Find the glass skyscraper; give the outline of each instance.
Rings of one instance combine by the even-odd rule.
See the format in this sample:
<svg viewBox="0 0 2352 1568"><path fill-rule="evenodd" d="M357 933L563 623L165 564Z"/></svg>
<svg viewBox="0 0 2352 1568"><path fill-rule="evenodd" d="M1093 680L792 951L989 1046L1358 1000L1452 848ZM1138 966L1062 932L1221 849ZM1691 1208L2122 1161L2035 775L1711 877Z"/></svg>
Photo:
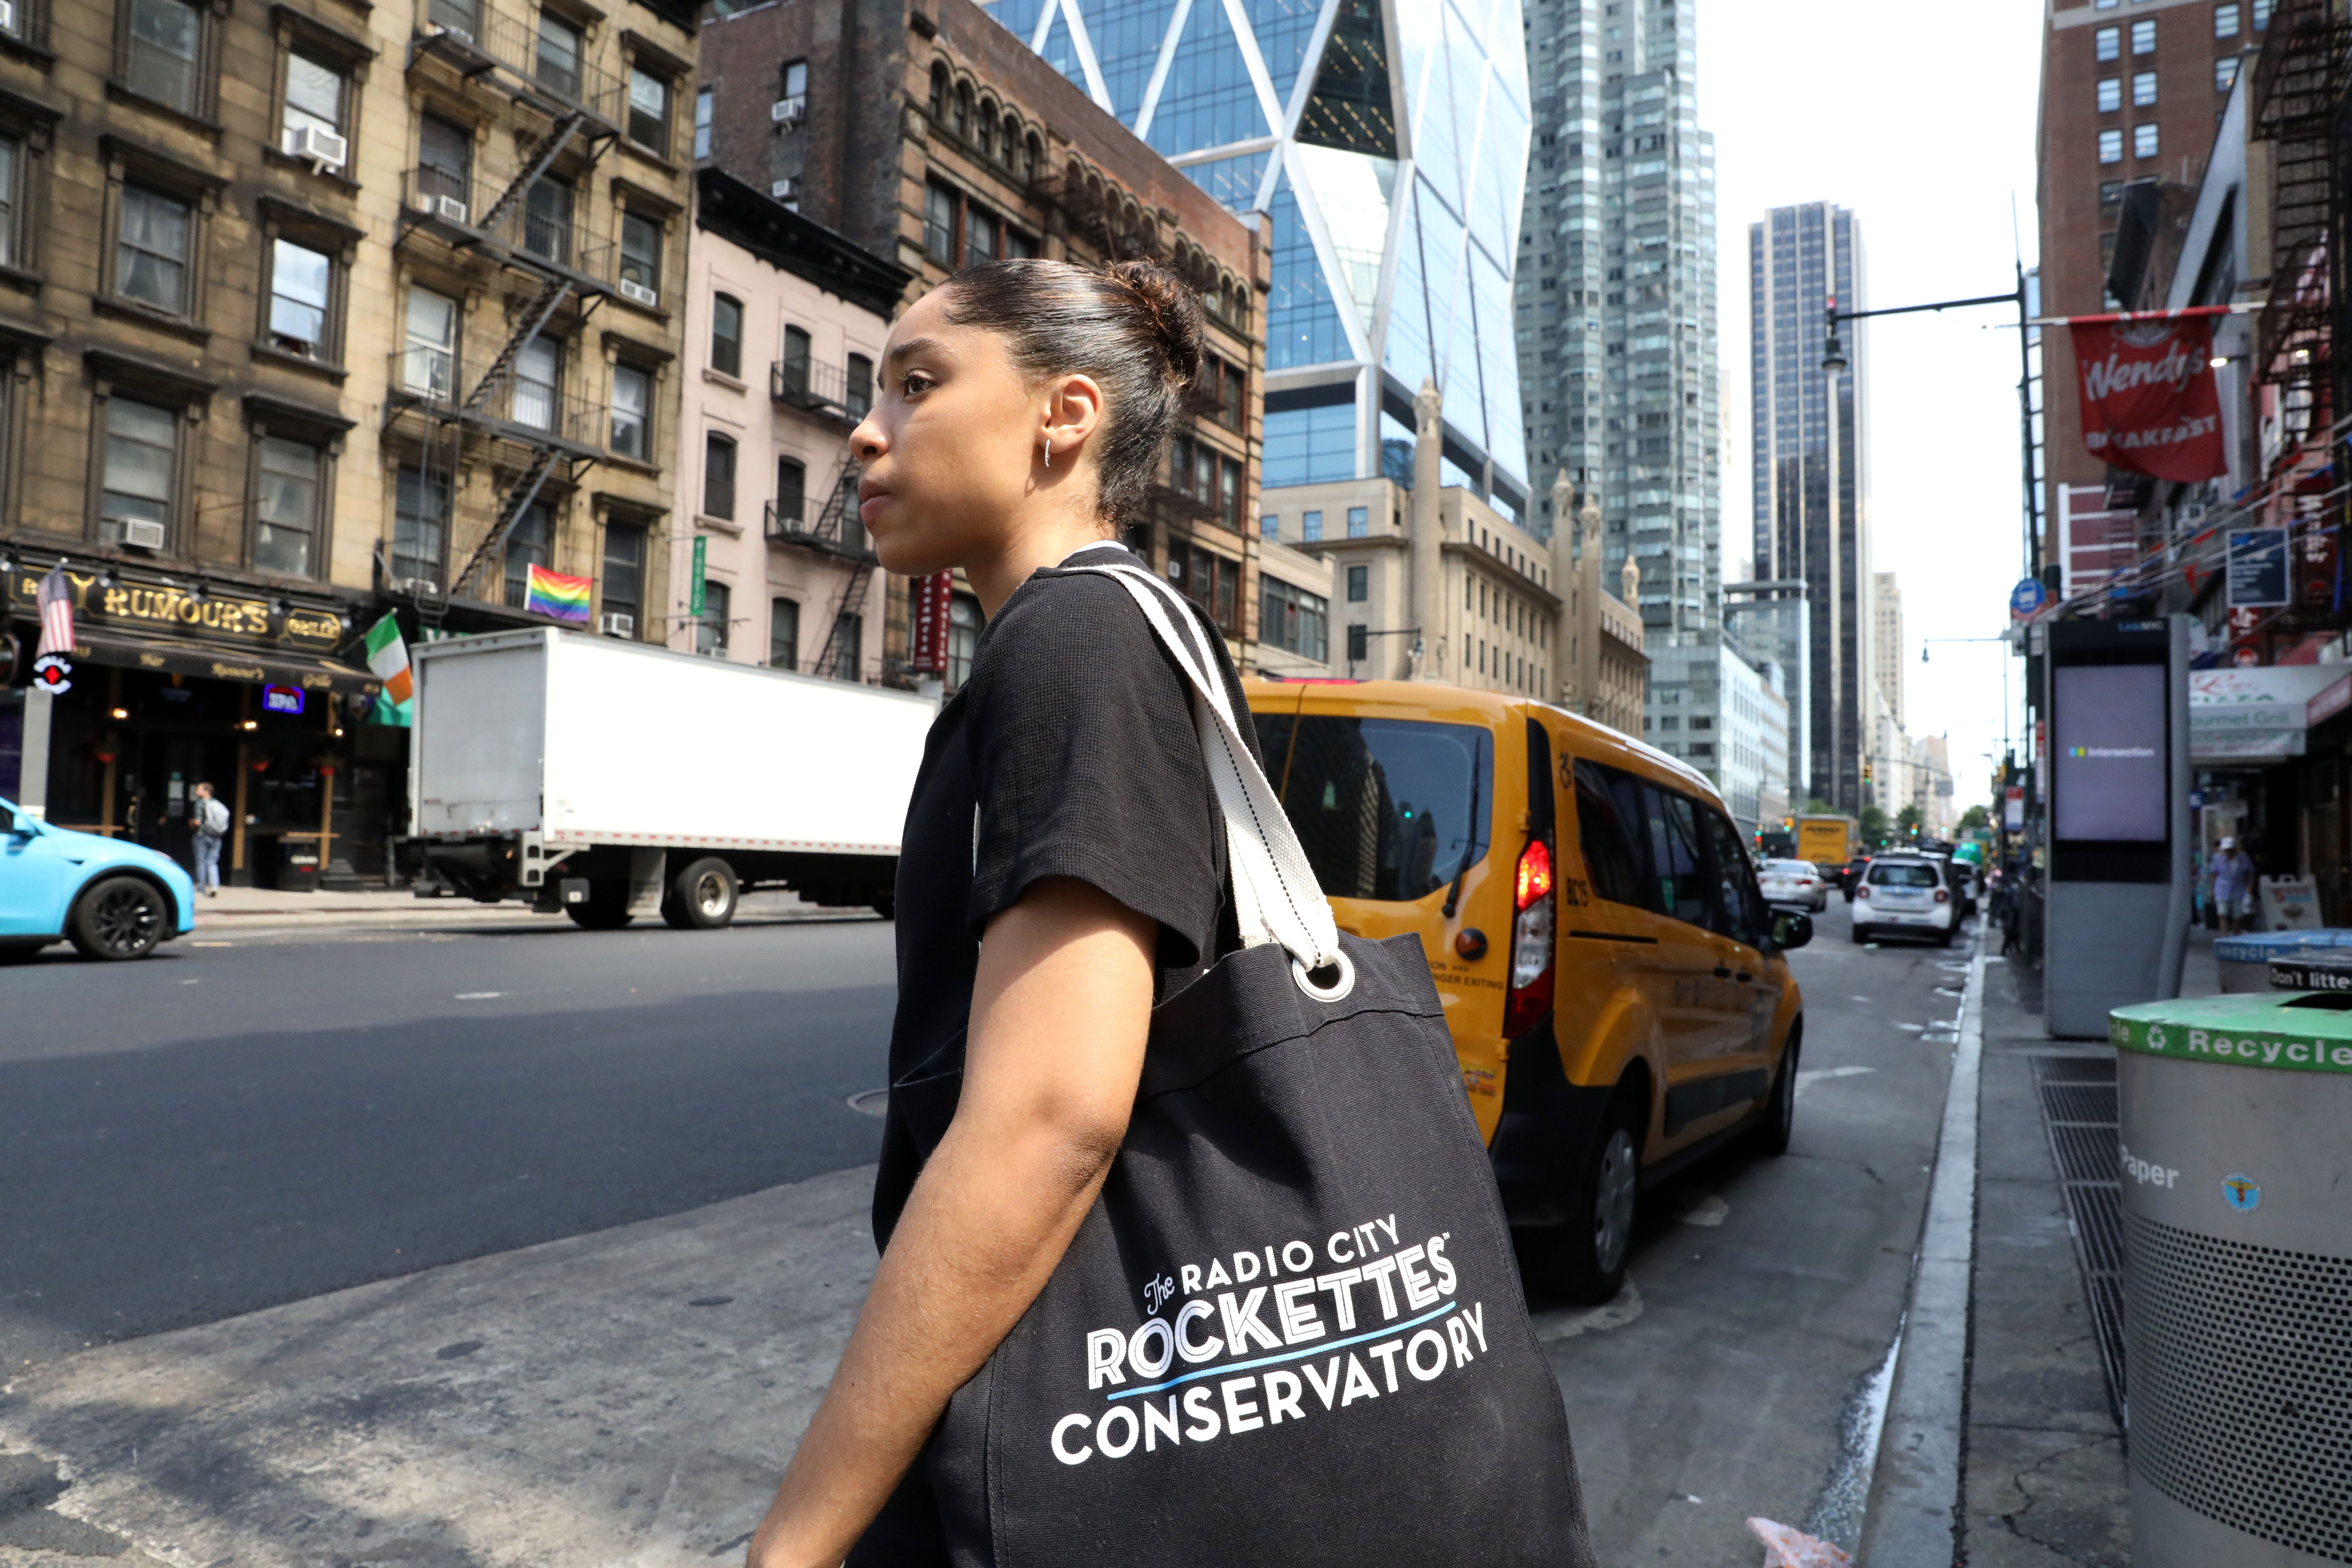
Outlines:
<svg viewBox="0 0 2352 1568"><path fill-rule="evenodd" d="M1233 209L1266 211L1274 220L1263 481L1267 488L1410 473L1413 393L1431 377L1444 391L1444 482L1470 487L1511 516L1528 521L1529 472L1510 310L1529 138L1529 100L1519 0L993 0L991 14L1142 139Z"/></svg>
<svg viewBox="0 0 2352 1568"><path fill-rule="evenodd" d="M1535 140L1517 274L1516 337L1538 492L1559 471L1601 498L1606 581L1630 552L1640 571L1639 606L1650 647L1717 637L1721 590L1716 226L1713 136L1698 128L1696 100L1696 0L1530 0L1526 46L1539 89L1533 110Z"/></svg>

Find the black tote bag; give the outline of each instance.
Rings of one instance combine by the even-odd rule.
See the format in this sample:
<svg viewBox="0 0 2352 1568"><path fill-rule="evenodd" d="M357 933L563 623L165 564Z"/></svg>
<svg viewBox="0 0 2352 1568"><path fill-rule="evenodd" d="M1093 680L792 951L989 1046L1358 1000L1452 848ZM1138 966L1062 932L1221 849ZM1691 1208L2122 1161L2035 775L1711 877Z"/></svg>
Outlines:
<svg viewBox="0 0 2352 1568"><path fill-rule="evenodd" d="M922 1459L957 1568L1192 1568L1318 1564L1579 1568L1593 1563L1561 1395L1528 1323L1504 1217L1419 939L1341 937L1278 800L1241 741L1215 653L1181 599L1142 570L1090 566L1123 584L1192 682L1196 717L1226 824L1233 893L1244 945L1153 1012L1138 1102L1105 1187L1043 1291L982 1370L958 1392Z"/></svg>

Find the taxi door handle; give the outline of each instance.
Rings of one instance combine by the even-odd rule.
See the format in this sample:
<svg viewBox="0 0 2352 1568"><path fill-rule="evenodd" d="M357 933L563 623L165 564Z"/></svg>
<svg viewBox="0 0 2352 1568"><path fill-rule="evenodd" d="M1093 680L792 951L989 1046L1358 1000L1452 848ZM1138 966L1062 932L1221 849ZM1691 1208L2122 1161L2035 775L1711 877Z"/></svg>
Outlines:
<svg viewBox="0 0 2352 1568"><path fill-rule="evenodd" d="M1715 977L1720 979L1731 977L1733 973L1728 967L1717 965L1713 972Z"/></svg>
<svg viewBox="0 0 2352 1568"><path fill-rule="evenodd" d="M1740 984L1749 984L1753 982L1754 978L1753 974L1748 972L1739 972L1736 977Z"/></svg>

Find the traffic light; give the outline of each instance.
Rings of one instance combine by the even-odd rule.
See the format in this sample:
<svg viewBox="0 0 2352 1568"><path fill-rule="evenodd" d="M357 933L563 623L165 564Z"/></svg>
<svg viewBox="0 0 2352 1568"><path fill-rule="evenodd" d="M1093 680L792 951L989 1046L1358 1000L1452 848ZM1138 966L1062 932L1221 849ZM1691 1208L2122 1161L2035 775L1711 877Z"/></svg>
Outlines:
<svg viewBox="0 0 2352 1568"><path fill-rule="evenodd" d="M1861 776L1864 782L1870 782L1873 778L1873 771L1870 763L1866 762L1863 764Z"/></svg>

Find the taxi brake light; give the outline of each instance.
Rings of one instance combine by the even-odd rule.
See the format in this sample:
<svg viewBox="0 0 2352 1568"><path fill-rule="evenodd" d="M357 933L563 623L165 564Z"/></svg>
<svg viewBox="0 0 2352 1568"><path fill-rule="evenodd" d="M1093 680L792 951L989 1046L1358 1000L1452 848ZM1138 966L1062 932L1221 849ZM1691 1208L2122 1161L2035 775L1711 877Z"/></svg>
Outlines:
<svg viewBox="0 0 2352 1568"><path fill-rule="evenodd" d="M1515 909L1524 910L1539 900L1549 898L1552 889L1553 879L1549 847L1540 838L1529 842L1518 860L1516 877Z"/></svg>

